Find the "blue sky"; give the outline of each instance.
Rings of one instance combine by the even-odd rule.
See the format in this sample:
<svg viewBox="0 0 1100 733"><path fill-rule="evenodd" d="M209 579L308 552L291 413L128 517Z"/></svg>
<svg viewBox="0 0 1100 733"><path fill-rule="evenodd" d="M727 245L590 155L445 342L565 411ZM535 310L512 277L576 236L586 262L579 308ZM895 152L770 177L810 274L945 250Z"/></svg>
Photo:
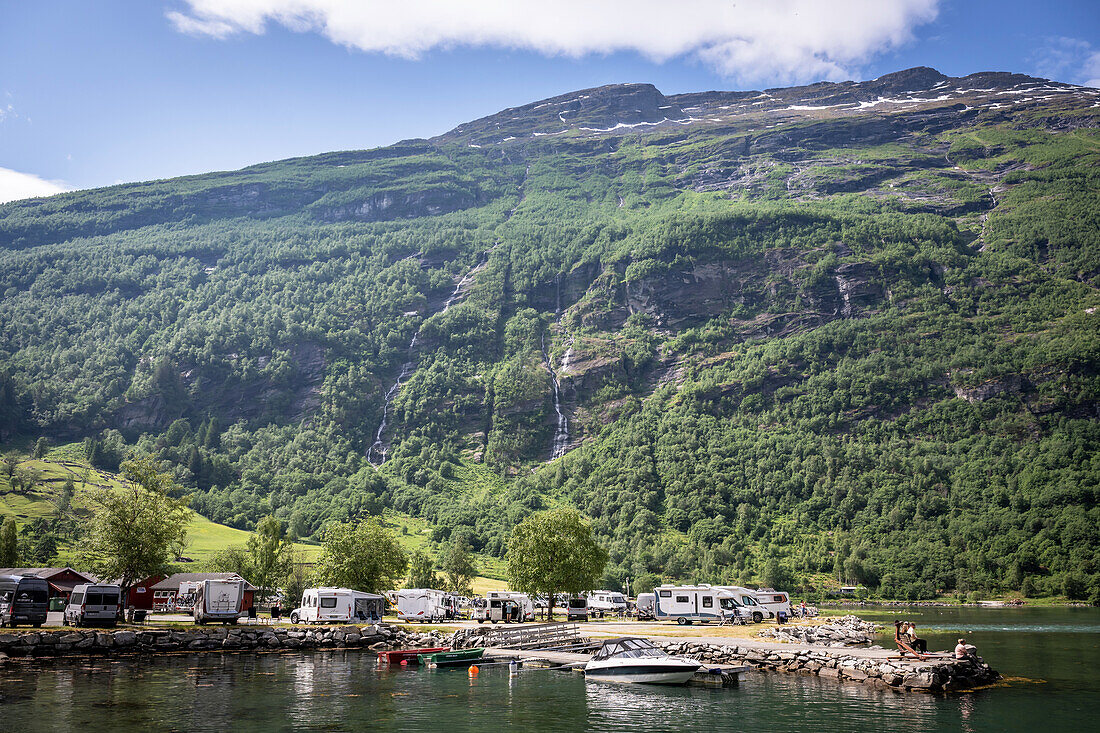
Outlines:
<svg viewBox="0 0 1100 733"><path fill-rule="evenodd" d="M1022 72L1074 83L1100 84L1100 3L1083 1L1049 2L933 0L678 0L557 0L552 4L503 0L404 0L399 4L369 0L342 4L336 0L99 0L95 3L59 0L0 0L0 200L54 191L228 169L264 161L333 150L375 147L406 138L437 135L464 121L566 91L616 82L651 82L665 92L759 88L828 79L864 79L922 64L953 76L991 69Z"/></svg>

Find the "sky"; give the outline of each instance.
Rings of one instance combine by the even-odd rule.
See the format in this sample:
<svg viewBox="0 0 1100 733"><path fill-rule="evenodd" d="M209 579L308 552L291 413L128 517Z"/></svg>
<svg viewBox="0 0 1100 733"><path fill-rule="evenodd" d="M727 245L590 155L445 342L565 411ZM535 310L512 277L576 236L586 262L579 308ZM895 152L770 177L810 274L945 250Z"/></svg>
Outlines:
<svg viewBox="0 0 1100 733"><path fill-rule="evenodd" d="M1100 3L1095 0L597 0L168 0L0 0L0 201L120 183L239 168L254 163L337 150L369 148L442 133L463 122L565 92L612 83L650 82L667 94L719 89L757 89L826 80L867 79L914 66L931 66L952 77L990 70L1025 73L1070 83L1100 86Z"/></svg>

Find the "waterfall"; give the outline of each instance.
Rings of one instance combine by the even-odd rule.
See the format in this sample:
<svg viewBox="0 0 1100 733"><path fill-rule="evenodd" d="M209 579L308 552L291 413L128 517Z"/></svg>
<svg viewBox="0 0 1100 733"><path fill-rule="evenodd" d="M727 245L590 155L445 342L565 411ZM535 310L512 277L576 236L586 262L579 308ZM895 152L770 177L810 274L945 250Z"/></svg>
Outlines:
<svg viewBox="0 0 1100 733"><path fill-rule="evenodd" d="M387 392L384 399L383 415L374 441L367 452L366 458L372 465L379 466L384 463L388 449L383 442L383 435L388 423L388 417L392 402L400 391L401 384L411 375L416 366L414 353L418 338L418 332L413 335L408 347L407 357L395 382ZM376 453L378 457L377 462L372 458Z"/></svg>
<svg viewBox="0 0 1100 733"><path fill-rule="evenodd" d="M569 426L568 419L561 405L561 392L558 379L552 367L549 353L546 348L545 335L542 335L542 347L545 365L551 377L553 390L553 404L557 417L557 423L550 456L550 461L563 456L567 450L569 441ZM563 361L563 369L566 362Z"/></svg>

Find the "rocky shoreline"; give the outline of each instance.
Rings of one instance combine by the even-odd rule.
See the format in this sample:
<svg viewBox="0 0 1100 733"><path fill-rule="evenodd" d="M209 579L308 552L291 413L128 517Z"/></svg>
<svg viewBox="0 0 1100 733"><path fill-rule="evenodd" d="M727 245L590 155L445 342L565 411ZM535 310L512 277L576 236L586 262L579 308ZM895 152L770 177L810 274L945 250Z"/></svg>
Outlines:
<svg viewBox="0 0 1100 733"><path fill-rule="evenodd" d="M148 654L186 652L253 650L276 651L327 648L363 648L376 651L447 645L446 638L433 634L422 634L383 624L365 626L282 627L278 626L227 626L187 629L67 629L55 631L31 631L0 634L0 661L20 657L48 657L102 655Z"/></svg>
<svg viewBox="0 0 1100 733"><path fill-rule="evenodd" d="M686 642L659 642L653 641L670 654L686 656L711 664L749 665L758 670L817 676L864 684L878 689L920 693L941 693L962 691L990 684L1002 677L979 657L973 659L933 658L926 661L899 658L881 659L856 656L841 650L821 649L801 649L781 650Z"/></svg>
<svg viewBox="0 0 1100 733"><path fill-rule="evenodd" d="M849 615L822 625L810 626L780 626L766 628L757 634L761 638L786 642L793 642L838 647L869 644L874 640L876 633L883 627L872 622L866 622L853 615Z"/></svg>

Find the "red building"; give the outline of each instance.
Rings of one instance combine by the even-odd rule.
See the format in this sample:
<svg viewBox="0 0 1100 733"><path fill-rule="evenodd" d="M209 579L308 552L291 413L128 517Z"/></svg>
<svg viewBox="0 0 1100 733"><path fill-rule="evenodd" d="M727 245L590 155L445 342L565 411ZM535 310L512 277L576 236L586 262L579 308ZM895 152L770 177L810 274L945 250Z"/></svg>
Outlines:
<svg viewBox="0 0 1100 733"><path fill-rule="evenodd" d="M152 610L154 593L152 586L165 579L165 575L154 575L132 585L129 590L127 597L127 608Z"/></svg>
<svg viewBox="0 0 1100 733"><path fill-rule="evenodd" d="M78 572L69 567L62 568L0 568L0 575L34 575L47 581L49 585L49 594L51 598L60 597L67 600L74 587L78 585L98 582L93 575Z"/></svg>

